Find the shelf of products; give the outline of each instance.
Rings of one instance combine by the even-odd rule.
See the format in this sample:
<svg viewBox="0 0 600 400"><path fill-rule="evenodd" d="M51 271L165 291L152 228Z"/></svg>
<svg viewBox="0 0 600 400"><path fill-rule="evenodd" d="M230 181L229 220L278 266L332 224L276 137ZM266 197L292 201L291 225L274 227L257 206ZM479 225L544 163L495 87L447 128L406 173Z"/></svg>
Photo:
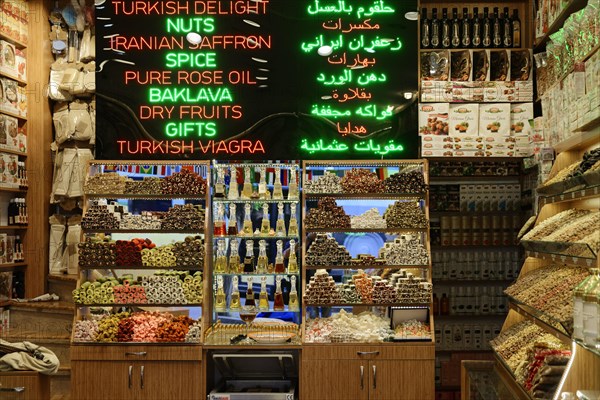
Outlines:
<svg viewBox="0 0 600 400"><path fill-rule="evenodd" d="M231 164L214 162L213 166L212 209L213 213L212 240L214 251L210 276L213 293L211 300L211 322L205 336L205 344L218 346L279 345L300 344L299 327L301 319L299 290L300 262L297 253L300 243L299 217L300 191L299 165L295 163L284 163L271 164L263 163ZM269 317L270 323L263 323L263 317ZM257 291L255 285L261 287Z"/></svg>
<svg viewBox="0 0 600 400"><path fill-rule="evenodd" d="M140 179L128 177L131 164L125 161L91 161L84 187L84 215L81 222L82 236L78 254L79 280L73 294L76 311L72 340L73 344L130 344L143 345L151 343L172 344L200 344L202 339L202 310L206 288L203 275L206 260L211 253L204 238L207 220L203 206L197 203L208 204L207 180L210 164L206 162L192 162L180 164L165 162L144 162L157 173ZM136 311L141 307L159 308L160 311ZM180 312L187 308L187 315Z"/></svg>
<svg viewBox="0 0 600 400"><path fill-rule="evenodd" d="M430 265L427 196L427 163L422 161L399 161L329 162L322 161L304 162L303 221L303 231L307 237L303 247L303 307L305 315L304 343L370 343L422 341L433 344L431 308L431 269Z"/></svg>

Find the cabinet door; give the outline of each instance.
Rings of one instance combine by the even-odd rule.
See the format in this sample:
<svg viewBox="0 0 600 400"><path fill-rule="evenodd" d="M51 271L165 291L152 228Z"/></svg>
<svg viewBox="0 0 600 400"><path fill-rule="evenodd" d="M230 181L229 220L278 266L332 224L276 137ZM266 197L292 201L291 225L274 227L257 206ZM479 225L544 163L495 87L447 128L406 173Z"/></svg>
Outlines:
<svg viewBox="0 0 600 400"><path fill-rule="evenodd" d="M305 400L368 400L369 380L368 361L339 360L302 360L301 393L301 398Z"/></svg>
<svg viewBox="0 0 600 400"><path fill-rule="evenodd" d="M120 399L124 400L135 399L137 395L136 386L136 378L134 370L134 363L123 361L71 361L71 379L72 385L71 394L72 400L113 399Z"/></svg>
<svg viewBox="0 0 600 400"><path fill-rule="evenodd" d="M197 400L202 398L202 366L201 362L181 361L150 361L148 362L136 362L134 370L136 376L135 380L139 394L139 399L150 400L185 400L192 399Z"/></svg>
<svg viewBox="0 0 600 400"><path fill-rule="evenodd" d="M370 400L426 400L435 398L434 389L434 360L404 360L400 361L390 360L388 361L370 361L369 366Z"/></svg>

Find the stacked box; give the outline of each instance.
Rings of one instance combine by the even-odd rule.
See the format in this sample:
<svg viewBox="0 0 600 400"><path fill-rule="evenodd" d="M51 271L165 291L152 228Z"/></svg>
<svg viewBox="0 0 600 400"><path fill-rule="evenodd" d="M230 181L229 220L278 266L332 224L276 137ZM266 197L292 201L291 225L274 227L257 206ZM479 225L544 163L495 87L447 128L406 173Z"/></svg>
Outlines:
<svg viewBox="0 0 600 400"><path fill-rule="evenodd" d="M17 50L14 45L10 43L0 39L0 72L13 77L18 77L17 68L17 56L16 52Z"/></svg>

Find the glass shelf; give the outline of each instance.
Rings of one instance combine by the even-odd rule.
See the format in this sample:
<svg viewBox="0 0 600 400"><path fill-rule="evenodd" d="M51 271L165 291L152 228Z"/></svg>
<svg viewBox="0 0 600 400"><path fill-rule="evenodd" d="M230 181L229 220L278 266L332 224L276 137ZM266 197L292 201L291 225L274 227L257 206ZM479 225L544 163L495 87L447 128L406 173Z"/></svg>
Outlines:
<svg viewBox="0 0 600 400"><path fill-rule="evenodd" d="M203 307L202 303L117 303L107 303L89 304L75 303L76 307L82 308L85 307Z"/></svg>
<svg viewBox="0 0 600 400"><path fill-rule="evenodd" d="M253 163L255 162L247 163L234 163L222 162L214 161L214 164L219 166L228 167L242 168L247 167L255 168L262 167L267 168L271 168L292 169L290 168L298 169L300 168L299 164L293 163Z"/></svg>
<svg viewBox="0 0 600 400"><path fill-rule="evenodd" d="M567 180L557 182L550 185L538 187L536 191L538 195L547 196L551 196L563 193L574 189L579 188L585 187L586 183L581 175Z"/></svg>
<svg viewBox="0 0 600 400"><path fill-rule="evenodd" d="M541 196L540 200L541 206L548 204L566 202L596 197L600 194L600 185L594 185L592 186L588 186L574 190L567 191L552 195Z"/></svg>
<svg viewBox="0 0 600 400"><path fill-rule="evenodd" d="M292 203L299 204L301 199L283 199L279 200L273 199L241 199L231 200L223 198L213 198L213 203L220 203L227 204L225 203L246 204L246 203L253 204L265 204L263 203L272 204L282 203L285 204L294 204Z"/></svg>
<svg viewBox="0 0 600 400"><path fill-rule="evenodd" d="M283 310L275 310L271 309L267 310L263 310L257 309L257 313L289 313L287 312L294 313L301 313L301 309L295 310L289 310L288 306L286 305ZM241 311L238 309L233 309L220 310L214 309L215 314L237 314Z"/></svg>
<svg viewBox="0 0 600 400"><path fill-rule="evenodd" d="M168 234L184 234L205 235L204 228L204 227L197 229L180 230L172 229L162 229L158 230L154 229L89 229L83 228L83 232L87 234L98 233L116 233L114 234L123 233L145 233Z"/></svg>
<svg viewBox="0 0 600 400"><path fill-rule="evenodd" d="M232 272L224 273L213 271L214 275L217 276L234 277L232 276L245 277L270 276L286 276L284 275L293 276L299 276L301 272L292 273L288 272L274 273L276 272L266 273L242 273L244 272L236 273L230 273Z"/></svg>
<svg viewBox="0 0 600 400"><path fill-rule="evenodd" d="M224 236L213 236L213 240L226 239L233 239L256 240L262 240L260 239L269 240L289 240L293 239L297 240L301 239L299 235L291 236L258 236L236 235L226 235Z"/></svg>
<svg viewBox="0 0 600 400"><path fill-rule="evenodd" d="M376 269L428 269L430 265L393 265L383 264L367 265L352 264L348 265L324 265L320 266L316 265L307 266L304 268L308 270L327 269L346 269L353 270Z"/></svg>
<svg viewBox="0 0 600 400"><path fill-rule="evenodd" d="M202 266L189 267L183 266L174 266L170 267L162 266L115 266L99 265L97 266L79 266L80 270L108 269L119 270L150 270L148 271L157 270L166 270L195 271L201 271L205 268Z"/></svg>
<svg viewBox="0 0 600 400"><path fill-rule="evenodd" d="M143 200L173 200L177 199L188 200L199 200L206 201L206 195L186 194L168 195L170 194L128 194L124 193L118 194L106 194L86 193L85 197L92 199L120 199Z"/></svg>
<svg viewBox="0 0 600 400"><path fill-rule="evenodd" d="M337 229L333 228L305 228L306 233L394 233L411 232L426 233L428 230L428 228L388 228L384 229L352 228L341 228Z"/></svg>
<svg viewBox="0 0 600 400"><path fill-rule="evenodd" d="M575 340L576 343L581 347L595 354L595 355L600 357L600 345L595 346L597 347L591 346L586 344L580 340Z"/></svg>
<svg viewBox="0 0 600 400"><path fill-rule="evenodd" d="M569 327L570 324L566 321L561 321L554 317L523 302L511 296L507 296L514 306L518 307L520 310L515 310L518 312L521 310L538 320L548 326L541 326L547 330L551 330L551 333L557 336L562 336L562 339L568 339L572 333Z"/></svg>
<svg viewBox="0 0 600 400"><path fill-rule="evenodd" d="M500 400L513 398L513 396L509 389L499 375L496 369L494 361L464 361L463 365L467 373L467 380L468 388L462 388L463 391L467 391L468 395L467 400Z"/></svg>
<svg viewBox="0 0 600 400"><path fill-rule="evenodd" d="M387 307L410 308L420 308L429 307L431 303L408 303L404 302L386 303L345 303L325 304L321 304L309 303L305 301L302 303L307 307L329 307L333 308L346 307Z"/></svg>
<svg viewBox="0 0 600 400"><path fill-rule="evenodd" d="M340 199L359 200L392 200L415 199L423 199L426 195L426 193L419 193L415 194L411 193L400 193L396 194L386 193L367 193L363 194L341 193L304 193L305 199L318 199L322 198L329 197Z"/></svg>
<svg viewBox="0 0 600 400"><path fill-rule="evenodd" d="M592 248L587 243L577 242L558 242L525 240L521 242L526 251L530 252L541 253L557 257L563 257L566 259L576 259L595 260L596 259L596 255Z"/></svg>

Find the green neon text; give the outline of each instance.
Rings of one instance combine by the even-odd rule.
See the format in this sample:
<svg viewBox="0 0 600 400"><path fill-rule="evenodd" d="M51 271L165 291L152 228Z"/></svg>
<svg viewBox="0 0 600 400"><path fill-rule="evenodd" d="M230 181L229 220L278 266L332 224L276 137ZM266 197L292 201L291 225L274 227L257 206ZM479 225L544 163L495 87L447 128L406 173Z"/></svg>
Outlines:
<svg viewBox="0 0 600 400"><path fill-rule="evenodd" d="M212 122L170 122L165 125L165 134L170 138L185 138L190 136L201 137L214 137L217 132L217 128L216 123Z"/></svg>
<svg viewBox="0 0 600 400"><path fill-rule="evenodd" d="M170 52L165 55L167 69L168 68L175 68L179 69L186 68L216 68L216 53L212 52L199 52L195 53L177 52Z"/></svg>
<svg viewBox="0 0 600 400"><path fill-rule="evenodd" d="M150 87L148 90L148 99L149 103L228 103L233 102L232 94L227 87L220 87L216 88L198 86L194 87L183 87L179 88L175 87Z"/></svg>
<svg viewBox="0 0 600 400"><path fill-rule="evenodd" d="M177 18L166 18L166 31L169 33L173 32L180 33L187 33L191 32L200 33L210 33L214 32L215 28L214 22L214 18L200 18L196 17L190 18L184 18L181 17Z"/></svg>

